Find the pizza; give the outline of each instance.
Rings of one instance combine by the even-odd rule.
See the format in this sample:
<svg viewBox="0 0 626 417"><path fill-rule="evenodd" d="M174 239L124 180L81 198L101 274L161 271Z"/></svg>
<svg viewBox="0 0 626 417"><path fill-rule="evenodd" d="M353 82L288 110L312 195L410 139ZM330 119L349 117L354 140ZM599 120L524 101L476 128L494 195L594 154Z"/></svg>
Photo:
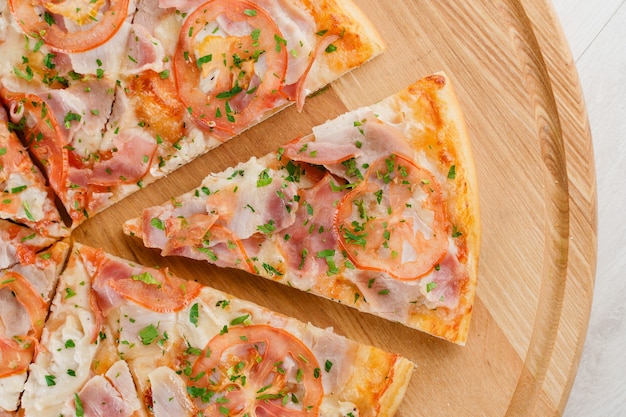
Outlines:
<svg viewBox="0 0 626 417"><path fill-rule="evenodd" d="M392 416L398 406L414 367L408 359L340 337L329 329L322 329L279 314L192 281L178 278L165 268L149 268L114 256L91 247L75 243L60 280L39 346L39 352L30 369L19 411L20 415L41 417L109 415L124 416L254 416L269 415L296 416Z"/></svg>
<svg viewBox="0 0 626 417"><path fill-rule="evenodd" d="M254 158L221 172L208 175L197 188L157 206L146 208L139 217L127 221L124 226L125 233L141 238L145 247L158 248L163 256L180 256L207 261L220 267L237 268L350 306L460 344L466 342L476 286L480 227L475 171L469 142L461 111L449 78L442 72L427 77L376 104L356 109L314 128L312 134L297 139L261 158Z"/></svg>
<svg viewBox="0 0 626 417"><path fill-rule="evenodd" d="M0 209L52 235L66 234L90 217L209 150L230 139L289 104L303 106L305 97L384 51L380 37L366 16L349 0L107 0L43 1L8 0L0 2L0 97L7 110L11 133L16 131L28 149L34 165L42 171L52 192L60 202L64 225L53 211L44 210L45 222L35 218L34 206L26 209L32 195L14 198ZM25 152L17 147L13 154Z"/></svg>
<svg viewBox="0 0 626 417"><path fill-rule="evenodd" d="M38 343L61 270L67 255L69 246L66 242L58 241L44 251L28 250L31 256L24 256L7 266L3 265L0 276L0 416L17 409L27 376L27 371L32 359L39 347Z"/></svg>
<svg viewBox="0 0 626 417"><path fill-rule="evenodd" d="M306 97L383 52L384 44L371 22L351 0L88 0L44 1L0 0L0 282L0 416L188 415L392 416L401 402L415 365L404 357L356 342L175 275L165 268L149 268L70 240L71 233L88 219L292 104L302 110ZM123 231L164 254L203 260L220 267L234 268L306 291L460 344L466 342L476 287L480 229L475 170L461 110L448 77L438 72L377 103L353 110L268 154L206 177L198 187L125 222Z"/></svg>

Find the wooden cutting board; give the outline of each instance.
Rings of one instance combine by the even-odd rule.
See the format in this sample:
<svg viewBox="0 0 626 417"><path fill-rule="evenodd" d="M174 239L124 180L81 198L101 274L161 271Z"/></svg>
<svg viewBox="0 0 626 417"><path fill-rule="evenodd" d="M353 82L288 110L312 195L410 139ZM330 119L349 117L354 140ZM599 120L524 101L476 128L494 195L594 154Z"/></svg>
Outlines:
<svg viewBox="0 0 626 417"><path fill-rule="evenodd" d="M562 414L574 378L585 337L592 297L596 254L596 192L590 133L577 75L568 47L548 0L494 0L455 1L397 0L391 2L356 0L377 25L388 46L386 53L337 81L322 93L309 99L302 113L288 109L83 224L74 235L75 240L145 264L167 266L178 275L201 282L322 327L332 326L338 334L407 356L418 365L398 416L550 416ZM478 292L468 345L463 348L296 290L237 271L218 269L207 264L178 258L162 259L156 251L144 249L138 240L122 235L122 221L138 215L143 207L161 203L198 185L202 177L255 155L260 156L342 112L380 100L424 76L443 69L453 81L466 115L478 171L483 232Z"/></svg>

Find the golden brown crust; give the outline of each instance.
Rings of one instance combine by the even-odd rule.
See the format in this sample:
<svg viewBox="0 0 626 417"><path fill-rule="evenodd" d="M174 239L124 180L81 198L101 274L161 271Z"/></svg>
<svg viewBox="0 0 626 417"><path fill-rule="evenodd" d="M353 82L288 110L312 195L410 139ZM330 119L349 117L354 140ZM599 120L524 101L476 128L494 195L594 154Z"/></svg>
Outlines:
<svg viewBox="0 0 626 417"><path fill-rule="evenodd" d="M332 42L336 49L333 53L320 54L319 63L307 77L307 89L315 91L347 72L363 64L383 52L385 48L383 39L371 21L352 0L303 0L306 6L313 16L317 24L318 33L328 36L336 35L340 38Z"/></svg>
<svg viewBox="0 0 626 417"><path fill-rule="evenodd" d="M394 415L403 399L411 377L415 369L415 364L407 359L397 356L393 369L391 381L388 384L387 388L379 400L379 412L378 417L390 417Z"/></svg>
<svg viewBox="0 0 626 417"><path fill-rule="evenodd" d="M356 369L344 386L340 396L342 400L355 403L361 410L366 410L359 415L363 417L372 416L392 416L402 400L415 366L410 360L396 355L391 355L376 348L360 345L353 361L362 365Z"/></svg>
<svg viewBox="0 0 626 417"><path fill-rule="evenodd" d="M442 309L429 310L419 309L412 314L411 321L420 329L462 345L466 342L476 289L480 243L480 219L476 171L469 137L460 105L450 80L445 74L440 72L420 80L397 95L398 99L414 111L413 116L417 121L426 122L431 130L431 136L414 144L416 151L426 151L431 159L436 160L440 176L449 179L453 175L453 180L445 181L448 219L451 227L455 228L458 235L456 241L461 253L458 257L464 261L468 276L462 287L461 297L458 307L453 311Z"/></svg>

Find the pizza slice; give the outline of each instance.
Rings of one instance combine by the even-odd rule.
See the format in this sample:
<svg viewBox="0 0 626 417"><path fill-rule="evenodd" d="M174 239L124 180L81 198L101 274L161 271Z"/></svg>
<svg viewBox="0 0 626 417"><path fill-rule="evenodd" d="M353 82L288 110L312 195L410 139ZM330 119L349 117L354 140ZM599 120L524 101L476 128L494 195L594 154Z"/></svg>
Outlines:
<svg viewBox="0 0 626 417"><path fill-rule="evenodd" d="M125 233L141 238L145 246L160 249L163 256L174 255L204 260L219 266L237 268L313 293L461 344L466 341L476 286L480 228L475 172L470 146L461 111L449 79L440 73L425 78L379 103L352 111L313 129L313 134L296 140L260 159L255 158L219 173L208 175L198 188L158 206L146 208L140 217L128 221L124 226Z"/></svg>
<svg viewBox="0 0 626 417"><path fill-rule="evenodd" d="M193 416L207 415L372 416L391 416L399 405L414 367L409 360L376 348L354 342L333 333L276 313L197 283L178 278L166 269L148 268L110 255L98 249L76 244L61 278L41 343L41 350L31 368L22 401L21 413L26 416L120 415Z"/></svg>
<svg viewBox="0 0 626 417"><path fill-rule="evenodd" d="M7 61L0 64L0 95L10 117L68 214L74 228L93 215L247 129L291 103L302 107L305 97L382 52L382 41L371 23L350 0L212 0L208 1L182 0L42 1L35 6L25 0L9 0L0 27L0 53Z"/></svg>
<svg viewBox="0 0 626 417"><path fill-rule="evenodd" d="M25 259L0 272L0 415L13 415L17 410L31 360L39 349L39 340L59 276L67 255L69 245L61 240L46 250L32 254L29 260Z"/></svg>
<svg viewBox="0 0 626 417"><path fill-rule="evenodd" d="M57 209L53 192L46 184L45 179L39 170L32 162L27 149L23 146L15 133L9 128L7 115L3 108L0 108L0 188L2 192L0 203L0 218L9 219L29 227L41 234L53 237L60 237L67 236L69 232L65 226Z"/></svg>

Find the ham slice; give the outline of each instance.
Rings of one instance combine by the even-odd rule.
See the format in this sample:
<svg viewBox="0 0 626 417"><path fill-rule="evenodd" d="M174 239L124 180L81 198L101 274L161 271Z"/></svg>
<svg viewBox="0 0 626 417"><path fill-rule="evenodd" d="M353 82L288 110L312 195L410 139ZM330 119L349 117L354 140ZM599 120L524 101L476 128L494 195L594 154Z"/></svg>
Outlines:
<svg viewBox="0 0 626 417"><path fill-rule="evenodd" d="M322 165L335 175L340 176L351 182L355 181L354 176L347 167L341 163L354 158L358 158L359 164L358 170L381 158L388 156L391 149L395 153L412 159L414 151L407 141L404 135L390 124L380 122L369 109L365 108L339 117L323 125L313 128L314 135L292 142L285 146L285 155L293 160Z"/></svg>
<svg viewBox="0 0 626 417"><path fill-rule="evenodd" d="M142 25L135 23L132 27L128 40L127 51L127 57L122 67L122 73L127 74L138 74L147 70L152 70L156 72L163 72L165 54L164 49L160 41L152 35L148 29Z"/></svg>
<svg viewBox="0 0 626 417"><path fill-rule="evenodd" d="M132 300L136 303L156 312L170 312L177 311L185 307L197 294L201 288L200 284L191 281L183 286L171 281L167 270L135 266L130 263L105 257L101 251L91 249L82 252L85 262L94 268L93 288L97 296L99 308L106 317L111 309L120 303L120 298Z"/></svg>
<svg viewBox="0 0 626 417"><path fill-rule="evenodd" d="M112 365L104 375L95 375L88 380L82 387L79 393L71 400L66 405L66 409L72 410L75 415L78 406L82 408L85 417L108 417L112 416L121 417L131 417L141 413L141 403L138 396L134 381L127 363L123 360L119 360Z"/></svg>
<svg viewBox="0 0 626 417"><path fill-rule="evenodd" d="M328 257L332 258L332 263L336 266L341 264L343 256L337 250L337 241L333 231L333 222L335 210L335 204L346 194L345 190L332 191L331 184L332 179L331 175L327 175L314 186L300 191L300 203L294 223L289 227L281 230L282 239L276 239L281 244L289 269L300 278L293 281L295 287L307 289L315 283L315 277L325 274L331 268ZM321 255L328 250L328 255ZM290 236L286 240L284 236Z"/></svg>
<svg viewBox="0 0 626 417"><path fill-rule="evenodd" d="M185 381L175 372L171 369L167 367L159 367L152 371L149 376L152 392L152 409L155 417L167 417L171 416L184 417L190 417L196 415L197 411L191 400L187 394Z"/></svg>
<svg viewBox="0 0 626 417"><path fill-rule="evenodd" d="M111 157L100 161L95 164L88 183L104 186L110 186L122 183L135 183L145 176L149 169L157 148L157 143L152 137L140 129L130 129L117 136L114 141L114 152L111 152Z"/></svg>

